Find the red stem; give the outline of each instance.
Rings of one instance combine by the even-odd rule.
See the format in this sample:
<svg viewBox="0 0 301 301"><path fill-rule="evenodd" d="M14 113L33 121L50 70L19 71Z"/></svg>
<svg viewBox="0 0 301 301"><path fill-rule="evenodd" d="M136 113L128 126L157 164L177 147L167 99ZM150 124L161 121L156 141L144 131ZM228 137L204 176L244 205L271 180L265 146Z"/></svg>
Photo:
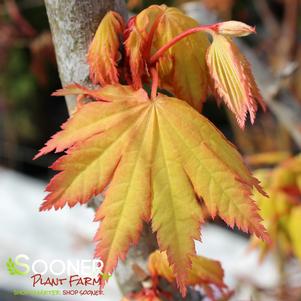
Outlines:
<svg viewBox="0 0 301 301"><path fill-rule="evenodd" d="M162 16L163 16L163 12L160 14L159 14L153 24L149 34L148 37L146 45L145 54L146 52L146 58L149 59L151 53L151 48L154 36L155 33L160 21Z"/></svg>
<svg viewBox="0 0 301 301"><path fill-rule="evenodd" d="M156 69L156 67L155 69L154 67L150 69L152 80L151 96L151 100L152 99L156 98L157 94L158 86L158 82L159 78L158 77L158 73Z"/></svg>
<svg viewBox="0 0 301 301"><path fill-rule="evenodd" d="M202 31L212 32L215 31L216 24L212 24L214 25L207 25L195 27L187 30L178 35L171 40L166 44L159 49L150 59L150 65L151 65L155 64L158 60L169 48L173 46L178 42L184 38L194 33Z"/></svg>

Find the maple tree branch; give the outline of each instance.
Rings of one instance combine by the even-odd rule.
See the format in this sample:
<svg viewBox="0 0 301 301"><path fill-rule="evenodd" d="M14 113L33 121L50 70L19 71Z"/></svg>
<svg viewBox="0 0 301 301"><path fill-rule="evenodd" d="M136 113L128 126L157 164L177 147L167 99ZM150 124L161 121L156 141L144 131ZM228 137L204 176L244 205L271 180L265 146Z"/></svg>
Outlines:
<svg viewBox="0 0 301 301"><path fill-rule="evenodd" d="M150 65L152 65L157 62L160 57L170 48L176 44L176 43L190 35L194 33L201 32L201 31L212 32L217 26L217 24L212 24L214 25L204 25L192 28L185 31L176 36L158 50L157 51L150 59Z"/></svg>
<svg viewBox="0 0 301 301"><path fill-rule="evenodd" d="M127 12L124 0L113 0L109 1L103 0L62 0L58 1L52 0L45 0L45 3L55 49L60 78L63 86L73 83L78 83L87 86L92 86L89 77L89 69L86 58L87 49L100 22L103 17L109 10L113 10L119 13L127 19ZM67 95L66 100L69 112L73 111L76 105L76 97Z"/></svg>

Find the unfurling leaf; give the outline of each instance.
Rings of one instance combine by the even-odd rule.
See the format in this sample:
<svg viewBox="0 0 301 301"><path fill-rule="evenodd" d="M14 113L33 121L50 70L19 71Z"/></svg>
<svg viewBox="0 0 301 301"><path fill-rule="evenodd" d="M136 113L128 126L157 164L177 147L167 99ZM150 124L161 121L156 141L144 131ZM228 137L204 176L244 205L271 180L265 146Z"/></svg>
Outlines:
<svg viewBox="0 0 301 301"><path fill-rule="evenodd" d="M194 240L199 238L199 231L203 218L199 199L202 198L212 218L218 215L229 225L254 234L264 239L268 239L256 207L250 196L253 186L260 190L260 186L245 167L239 154L217 129L204 117L183 101L162 95L150 100L144 90L135 91L132 87L116 85L106 87L95 92L84 90L87 95L97 95L97 101L84 104L64 125L62 130L51 139L41 151L39 156L53 150L62 151L68 147L67 154L58 159L51 167L59 172L45 189L49 192L40 210L63 208L65 204L71 205L87 203L91 197L103 192L106 186L105 199L96 213L96 220L103 220L95 238L98 242L96 253L104 262L103 273L112 273L119 258L124 258L130 245L138 242L144 221L151 221L153 230L157 232L157 239L161 251L166 251L169 263L173 268L178 285L184 295L195 251ZM57 93L59 94L69 93L68 88ZM81 89L77 87L76 94L81 93Z"/></svg>
<svg viewBox="0 0 301 301"><path fill-rule="evenodd" d="M118 79L117 62L120 55L118 50L120 42L119 39L120 34L124 31L124 22L122 17L118 13L110 11L105 16L102 20L96 32L92 42L89 48L87 57L90 68L90 78L94 84L101 84L101 85L118 83Z"/></svg>
<svg viewBox="0 0 301 301"><path fill-rule="evenodd" d="M159 70L160 87L165 89L172 93L177 97L186 101L195 108L200 110L207 94L208 77L205 56L209 43L205 33L199 32L180 41L161 56L157 64L158 72ZM140 79L143 74L147 72L145 62L152 55L173 38L184 31L198 25L196 21L175 8L170 8L163 5L152 5L137 15L133 28L126 43L133 79L135 86L141 86ZM184 52L189 48L189 55Z"/></svg>
<svg viewBox="0 0 301 301"><path fill-rule="evenodd" d="M256 112L258 107L258 102L265 110L265 106L252 73L249 63L233 42L230 37L225 36L218 34L213 34L213 41L208 50L206 58L212 80L217 97L221 98L235 115L240 127L244 128L247 113L249 112L251 121L253 123L255 119Z"/></svg>
<svg viewBox="0 0 301 301"><path fill-rule="evenodd" d="M140 32L139 32L135 26L132 26L130 33L128 37L125 42L126 50L130 67L130 70L132 78L132 83L135 88L138 89L142 87L142 77L147 71L147 69L145 61L143 57L143 53L144 53L143 49L145 48L145 42L142 37ZM133 22L135 22L135 19L133 19Z"/></svg>

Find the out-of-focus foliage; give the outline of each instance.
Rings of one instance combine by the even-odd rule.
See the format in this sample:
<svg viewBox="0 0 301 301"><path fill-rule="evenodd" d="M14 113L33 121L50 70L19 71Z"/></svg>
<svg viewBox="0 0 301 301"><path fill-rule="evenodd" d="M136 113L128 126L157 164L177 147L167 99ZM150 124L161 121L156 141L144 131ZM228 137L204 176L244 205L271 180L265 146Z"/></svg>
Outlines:
<svg viewBox="0 0 301 301"><path fill-rule="evenodd" d="M263 259L267 252L274 250L284 257L288 257L293 255L297 257L301 260L301 237L300 233L301 225L301 154L285 161L277 167L273 169L261 169L256 171L256 177L260 179L263 186L270 197L266 197L254 191L254 197L258 204L266 227L269 233L273 243L269 245L253 237L252 242L253 246L259 247L261 251L261 258Z"/></svg>
<svg viewBox="0 0 301 301"><path fill-rule="evenodd" d="M301 237L300 233L301 225L301 154L287 159L273 168L267 169L258 169L255 173L256 177L260 179L264 188L269 195L269 198L260 195L254 191L254 197L258 204L267 230L273 243L269 244L260 241L254 237L251 238L250 248L259 250L260 258L260 262L266 260L267 254L273 260L279 281L275 287L265 288L251 281L247 278L241 280L237 289L251 288L258 301L272 300L279 301L299 301L301 296L301 287L300 282L293 279L300 279L301 267ZM248 158L249 163L256 165L271 165L287 155L284 153L254 155Z"/></svg>
<svg viewBox="0 0 301 301"><path fill-rule="evenodd" d="M0 91L2 107L1 113L4 115L4 119L8 118L13 123L18 123L17 136L26 136L28 137L34 135L34 129L30 121L31 116L27 116L24 109L24 102L33 97L35 87L34 78L28 71L28 53L24 52L23 49L30 39L34 37L36 33L29 23L22 17L15 2L13 1L5 1L5 11L5 15L1 14L0 25L1 32L0 41L1 46L0 51L1 70L0 68Z"/></svg>
<svg viewBox="0 0 301 301"><path fill-rule="evenodd" d="M269 166L279 164L285 160L290 158L291 154L289 152L281 151L277 152L272 152L260 153L249 156L246 156L246 160L248 164L254 167L263 166Z"/></svg>
<svg viewBox="0 0 301 301"><path fill-rule="evenodd" d="M217 12L220 16L225 17L229 16L229 14L231 11L235 2L235 0L203 0L204 5L209 9L210 9Z"/></svg>
<svg viewBox="0 0 301 301"><path fill-rule="evenodd" d="M51 87L57 87L58 79L56 72L55 56L50 33L48 29L48 25L45 8L42 3L37 2L31 3L24 1L19 3L13 0L5 0L0 5L0 126L0 160L6 165L15 166L17 162L30 161L34 152L34 145L38 145L45 134L47 135L51 130L51 126L45 124L44 120L47 116L45 113L45 103L49 98ZM48 110L49 115L52 112Z"/></svg>

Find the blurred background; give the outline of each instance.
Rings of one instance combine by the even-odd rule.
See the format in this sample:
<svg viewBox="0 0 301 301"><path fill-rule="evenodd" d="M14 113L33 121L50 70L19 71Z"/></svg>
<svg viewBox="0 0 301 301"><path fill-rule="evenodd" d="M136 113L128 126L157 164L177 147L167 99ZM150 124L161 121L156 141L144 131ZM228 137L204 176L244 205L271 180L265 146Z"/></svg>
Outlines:
<svg viewBox="0 0 301 301"><path fill-rule="evenodd" d="M43 198L45 184L52 175L48 167L57 156L52 154L32 162L33 157L51 135L58 131L60 125L68 116L64 99L50 96L52 92L61 87L44 3L40 0L0 0L0 219L1 223L0 232L0 300L14 300L11 292L15 287L28 288L31 282L10 277L5 269L5 259L21 253L31 254L32 257L45 256L64 258L76 257L89 259L93 254L92 236L98 226L91 222L93 218L93 210L84 208L44 214L38 213L38 207ZM257 34L240 40L240 46L250 61L262 93L267 103L267 113L258 112L255 125L248 124L244 131L240 130L231 114L222 105L219 109L209 96L204 108L204 113L238 148L245 157L251 168L272 167L300 151L301 142L301 0L236 0L162 1L128 0L128 9L135 13L152 4L165 4L179 7L203 23L212 23L221 20L235 19L257 27ZM218 226L212 225L205 228L204 245L199 248L202 252L222 261L226 271L227 279L232 286L249 287L242 290L242 300L249 300L252 293L277 285L277 269L270 258L258 268L255 253L247 255L245 251L248 245L248 238L224 229L221 223L217 222ZM117 301L121 298L113 279L102 300ZM32 300L32 296L23 299ZM262 273L255 272L262 268ZM22 300L20 295L15 299ZM233 254L237 254L235 260Z"/></svg>

